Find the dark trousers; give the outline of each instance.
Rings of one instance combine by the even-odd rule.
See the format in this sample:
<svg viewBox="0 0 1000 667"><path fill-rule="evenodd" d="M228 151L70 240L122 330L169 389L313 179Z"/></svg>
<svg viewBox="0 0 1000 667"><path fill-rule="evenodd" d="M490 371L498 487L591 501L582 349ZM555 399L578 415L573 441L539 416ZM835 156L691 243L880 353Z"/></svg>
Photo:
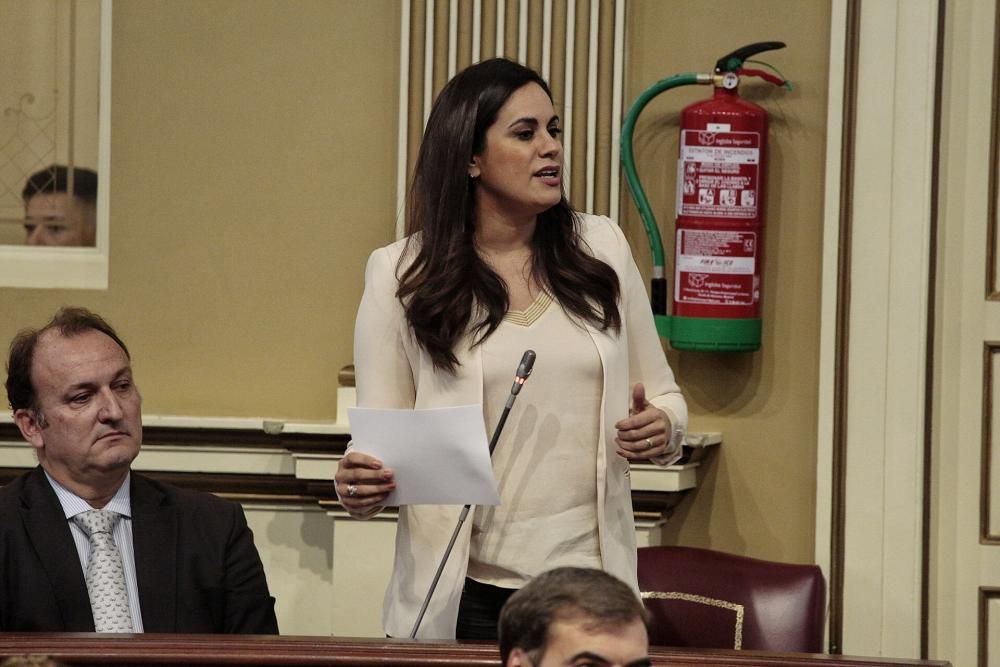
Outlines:
<svg viewBox="0 0 1000 667"><path fill-rule="evenodd" d="M497 627L500 611L506 601L517 590L493 586L466 578L460 603L456 631L456 639L488 640L496 641L498 637Z"/></svg>

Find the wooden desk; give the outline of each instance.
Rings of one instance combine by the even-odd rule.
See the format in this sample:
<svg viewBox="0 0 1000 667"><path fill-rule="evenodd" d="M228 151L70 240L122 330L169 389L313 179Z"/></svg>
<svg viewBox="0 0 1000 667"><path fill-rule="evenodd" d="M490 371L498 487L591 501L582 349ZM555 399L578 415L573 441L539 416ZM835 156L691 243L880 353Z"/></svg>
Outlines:
<svg viewBox="0 0 1000 667"><path fill-rule="evenodd" d="M0 633L0 659L13 655L36 654L46 655L69 665L191 665L203 667L221 665L288 666L370 666L407 665L416 667L476 665L486 667L499 667L499 653L495 644L479 642L421 642L406 640L364 639L286 636L178 635L151 634L123 636L82 634ZM696 665L717 667L948 667L946 662L921 661L800 654L784 654L744 651L677 649L654 647L651 651L652 663L658 666Z"/></svg>

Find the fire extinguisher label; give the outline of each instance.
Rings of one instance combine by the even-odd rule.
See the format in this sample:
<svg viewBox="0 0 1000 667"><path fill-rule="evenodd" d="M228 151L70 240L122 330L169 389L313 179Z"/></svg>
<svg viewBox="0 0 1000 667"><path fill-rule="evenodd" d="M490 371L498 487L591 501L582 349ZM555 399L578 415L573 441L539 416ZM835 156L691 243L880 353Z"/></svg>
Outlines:
<svg viewBox="0 0 1000 667"><path fill-rule="evenodd" d="M755 278L757 249L757 233L744 231L719 231L679 229L677 233L677 247L675 269L675 303L730 305L752 305L759 297Z"/></svg>
<svg viewBox="0 0 1000 667"><path fill-rule="evenodd" d="M759 132L712 132L705 130L682 130L681 135L680 157L678 163L677 215L717 218L755 218L758 213L759 170L761 138Z"/></svg>

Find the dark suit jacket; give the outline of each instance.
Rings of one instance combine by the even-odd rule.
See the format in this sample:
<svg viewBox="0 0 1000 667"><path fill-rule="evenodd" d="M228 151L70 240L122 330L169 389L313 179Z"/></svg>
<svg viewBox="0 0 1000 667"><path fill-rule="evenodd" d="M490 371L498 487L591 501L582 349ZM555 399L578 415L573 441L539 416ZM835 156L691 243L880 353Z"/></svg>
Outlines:
<svg viewBox="0 0 1000 667"><path fill-rule="evenodd" d="M277 634L274 600L269 593L262 564L240 505L211 495L161 484L132 471L131 478L132 527L137 581L144 632ZM94 632L94 624L83 572L64 512L40 466L0 489L0 631Z"/></svg>

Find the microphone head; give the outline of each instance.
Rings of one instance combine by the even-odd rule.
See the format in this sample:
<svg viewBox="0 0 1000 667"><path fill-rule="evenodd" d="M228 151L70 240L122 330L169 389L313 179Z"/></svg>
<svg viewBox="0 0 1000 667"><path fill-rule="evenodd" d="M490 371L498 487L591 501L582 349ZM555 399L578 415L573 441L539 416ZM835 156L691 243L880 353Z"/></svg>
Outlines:
<svg viewBox="0 0 1000 667"><path fill-rule="evenodd" d="M534 351L529 349L524 352L516 372L517 378L526 379L530 374L537 355Z"/></svg>

